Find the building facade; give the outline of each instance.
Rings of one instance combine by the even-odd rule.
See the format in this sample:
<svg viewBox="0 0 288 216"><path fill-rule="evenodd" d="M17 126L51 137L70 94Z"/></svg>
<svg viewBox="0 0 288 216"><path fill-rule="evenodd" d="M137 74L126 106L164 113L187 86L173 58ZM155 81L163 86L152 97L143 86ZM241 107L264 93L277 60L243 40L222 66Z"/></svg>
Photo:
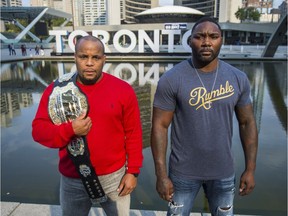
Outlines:
<svg viewBox="0 0 288 216"><path fill-rule="evenodd" d="M125 0L125 7L124 14L123 19L124 17L124 22L128 24L131 23L135 23L137 22L135 18L136 15L142 12L152 8L160 6L159 5L159 0Z"/></svg>
<svg viewBox="0 0 288 216"><path fill-rule="evenodd" d="M1 0L1 4L0 6L11 7L18 7L22 6L22 0Z"/></svg>
<svg viewBox="0 0 288 216"><path fill-rule="evenodd" d="M235 14L239 7L240 9L242 5L242 0L221 0L220 2L219 9L216 13L216 17L218 18L219 22L227 22L236 23L240 23L240 20L237 19L235 15Z"/></svg>
<svg viewBox="0 0 288 216"><path fill-rule="evenodd" d="M176 5L188 7L198 10L204 13L205 13L206 16L218 17L217 14L219 11L219 0L174 0L174 5Z"/></svg>
<svg viewBox="0 0 288 216"><path fill-rule="evenodd" d="M100 0L96 1L92 0L83 0L83 10L84 26L97 25L105 25L106 23L106 1L104 0Z"/></svg>

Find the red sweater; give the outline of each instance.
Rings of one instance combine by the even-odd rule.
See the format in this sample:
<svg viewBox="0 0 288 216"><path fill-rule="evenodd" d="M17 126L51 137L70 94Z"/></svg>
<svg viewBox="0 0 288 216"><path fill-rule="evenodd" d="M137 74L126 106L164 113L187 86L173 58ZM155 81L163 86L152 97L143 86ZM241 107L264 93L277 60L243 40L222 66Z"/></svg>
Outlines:
<svg viewBox="0 0 288 216"><path fill-rule="evenodd" d="M84 85L77 83L78 87L85 93L88 99L89 107L88 115L92 121L92 127L87 136L87 141L90 154L90 158L97 175L109 174L119 169L126 164L128 173L139 173L142 165L143 158L142 151L142 131L140 117L140 113L137 98L133 89L129 84L107 73L103 73L103 78L97 83L93 85ZM53 82L45 90L42 96L35 118L32 123L32 135L35 141L47 147L54 148L59 148L59 170L64 176L75 178L80 178L74 165L67 152L66 146L74 135L74 133L71 122L58 125L53 124L48 114L48 100L53 88Z"/></svg>

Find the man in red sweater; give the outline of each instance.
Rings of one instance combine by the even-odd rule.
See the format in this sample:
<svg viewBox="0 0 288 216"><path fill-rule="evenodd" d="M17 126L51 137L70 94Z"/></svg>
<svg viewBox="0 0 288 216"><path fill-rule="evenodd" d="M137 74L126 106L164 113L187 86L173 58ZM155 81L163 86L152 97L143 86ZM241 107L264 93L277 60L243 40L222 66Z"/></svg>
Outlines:
<svg viewBox="0 0 288 216"><path fill-rule="evenodd" d="M106 57L104 53L104 47L101 41L97 38L89 35L79 38L75 46L75 61L78 72L66 74L48 86L43 93L35 118L32 124L32 135L35 141L49 148L59 148L59 170L61 174L60 191L60 203L62 208L63 216L84 216L88 215L92 204L96 202L100 204L108 216L122 215L129 216L130 202L130 194L137 185L137 177L143 162L142 147L142 132L139 107L136 95L132 87L127 83L109 74L102 72Z"/></svg>

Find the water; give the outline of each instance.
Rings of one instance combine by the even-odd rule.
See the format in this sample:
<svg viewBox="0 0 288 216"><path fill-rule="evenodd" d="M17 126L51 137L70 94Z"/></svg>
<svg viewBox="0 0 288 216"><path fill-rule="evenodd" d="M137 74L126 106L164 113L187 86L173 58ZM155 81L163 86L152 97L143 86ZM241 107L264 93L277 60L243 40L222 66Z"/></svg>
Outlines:
<svg viewBox="0 0 288 216"><path fill-rule="evenodd" d="M36 112L44 88L61 74L75 70L74 62L28 61L1 65L1 188L1 200L29 203L59 204L58 192L59 188L58 153L58 149L49 149L34 142L31 136L31 122ZM237 214L252 214L278 216L287 215L287 144L286 140L287 132L287 61L281 61L268 62L264 61L231 61L227 61L247 73L252 87L252 94L256 119L259 132L259 146L256 176L256 188L251 195L244 197L236 195L234 208ZM154 168L150 145L151 114L153 97L159 77L176 63L169 62L163 63L120 63L106 63L104 70L130 83L134 88L139 99L143 129L144 149L144 163L138 181L138 186L132 195L131 207L135 209L158 210L166 210L167 203L160 199L155 189L155 181ZM234 127L233 147L237 179L236 185L238 186L240 176L244 168L243 153L239 139L236 121ZM195 202L194 212L203 212L208 211L208 205L201 190Z"/></svg>

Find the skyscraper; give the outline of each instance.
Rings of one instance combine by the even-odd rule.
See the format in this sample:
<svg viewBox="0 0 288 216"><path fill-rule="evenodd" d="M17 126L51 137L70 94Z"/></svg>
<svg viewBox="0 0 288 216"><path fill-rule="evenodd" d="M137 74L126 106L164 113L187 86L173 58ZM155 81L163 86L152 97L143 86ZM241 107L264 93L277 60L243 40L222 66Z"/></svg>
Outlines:
<svg viewBox="0 0 288 216"><path fill-rule="evenodd" d="M30 5L33 6L40 6L38 7L42 6L47 7L54 8L54 3L53 5L54 1L52 0L30 0Z"/></svg>
<svg viewBox="0 0 288 216"><path fill-rule="evenodd" d="M17 7L22 6L22 0L1 0L1 6L12 7Z"/></svg>
<svg viewBox="0 0 288 216"><path fill-rule="evenodd" d="M174 5L178 5L188 7L199 10L199 11L203 12L207 16L217 17L217 12L219 9L219 0L174 0Z"/></svg>
<svg viewBox="0 0 288 216"><path fill-rule="evenodd" d="M83 12L84 24L85 26L90 25L105 25L106 23L106 0L96 0L98 1L92 0L83 0Z"/></svg>
<svg viewBox="0 0 288 216"><path fill-rule="evenodd" d="M109 25L120 25L121 23L121 6L120 1L110 0L106 0L107 2L106 1L107 6L106 11L106 24ZM121 1L122 3L124 2L122 1Z"/></svg>
<svg viewBox="0 0 288 216"><path fill-rule="evenodd" d="M207 16L213 17L217 19L218 19L219 22L234 22L238 23L240 21L236 19L235 14L235 13L238 9L238 7L242 7L242 0L174 0L174 5L180 5L191 8L196 9L202 12Z"/></svg>
<svg viewBox="0 0 288 216"><path fill-rule="evenodd" d="M136 21L134 17L136 15L146 10L159 6L159 0L144 0L146 1L140 0L125 0L125 4L124 17L125 22L130 23L135 23Z"/></svg>

